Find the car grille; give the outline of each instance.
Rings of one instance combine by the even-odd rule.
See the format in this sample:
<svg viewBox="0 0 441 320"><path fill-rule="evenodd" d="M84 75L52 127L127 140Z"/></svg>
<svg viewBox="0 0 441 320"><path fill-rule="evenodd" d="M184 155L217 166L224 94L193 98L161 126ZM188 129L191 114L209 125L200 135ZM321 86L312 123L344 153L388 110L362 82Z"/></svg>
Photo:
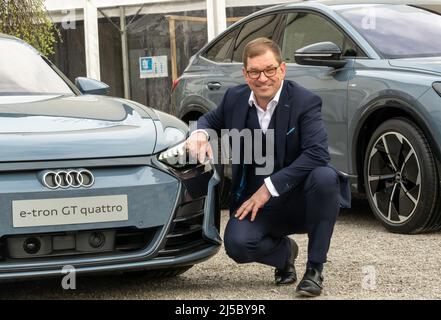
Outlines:
<svg viewBox="0 0 441 320"><path fill-rule="evenodd" d="M178 208L177 213L174 219L169 233L166 237L165 247L158 252L158 257L174 257L190 253L208 247L209 245L203 238L202 229L204 214L204 205L205 197L183 204Z"/></svg>
<svg viewBox="0 0 441 320"><path fill-rule="evenodd" d="M0 239L0 260L28 259L52 257L63 256L74 256L92 254L107 254L136 251L146 248L150 244L159 228L138 229L136 228L117 228L119 229L96 230L73 232L64 232L44 234L39 234L12 236L5 236ZM39 239L41 250L31 254L23 249L26 245L24 243L30 239ZM104 234L107 242L102 246L94 247L90 245L90 236ZM81 240L86 237L87 241Z"/></svg>
<svg viewBox="0 0 441 320"><path fill-rule="evenodd" d="M117 231L115 239L115 251L127 252L140 250L145 248L149 245L153 238L158 228L141 229L133 228L128 229L124 229Z"/></svg>
<svg viewBox="0 0 441 320"><path fill-rule="evenodd" d="M0 261L3 261L6 257L6 245L4 240L2 239L0 239Z"/></svg>

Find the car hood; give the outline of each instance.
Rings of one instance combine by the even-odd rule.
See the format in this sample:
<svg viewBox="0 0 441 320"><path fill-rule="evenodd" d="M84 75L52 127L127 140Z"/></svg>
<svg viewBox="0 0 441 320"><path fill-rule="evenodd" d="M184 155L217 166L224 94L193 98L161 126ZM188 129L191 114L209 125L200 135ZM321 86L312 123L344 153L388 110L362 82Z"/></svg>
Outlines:
<svg viewBox="0 0 441 320"><path fill-rule="evenodd" d="M420 58L398 59L394 59L388 61L391 66L411 69L420 70L441 74L441 57L431 57L429 58Z"/></svg>
<svg viewBox="0 0 441 320"><path fill-rule="evenodd" d="M126 100L101 96L84 95L86 96L16 96L0 97L0 162L95 158L146 155L153 154L156 142L156 129L153 119L146 110Z"/></svg>

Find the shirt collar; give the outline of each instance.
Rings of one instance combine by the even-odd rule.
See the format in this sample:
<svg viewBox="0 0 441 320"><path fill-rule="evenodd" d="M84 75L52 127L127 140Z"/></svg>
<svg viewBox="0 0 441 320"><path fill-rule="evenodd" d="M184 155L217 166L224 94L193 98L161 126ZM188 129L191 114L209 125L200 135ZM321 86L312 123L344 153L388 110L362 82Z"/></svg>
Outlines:
<svg viewBox="0 0 441 320"><path fill-rule="evenodd" d="M273 99L268 103L268 107L266 108L270 109L276 106L278 103L279 102L282 89L283 88L284 80L282 80L281 85L279 89L276 93ZM250 96L248 102L250 107L254 106L253 105L253 104L257 107L261 109L262 108L258 105L253 91L251 91Z"/></svg>

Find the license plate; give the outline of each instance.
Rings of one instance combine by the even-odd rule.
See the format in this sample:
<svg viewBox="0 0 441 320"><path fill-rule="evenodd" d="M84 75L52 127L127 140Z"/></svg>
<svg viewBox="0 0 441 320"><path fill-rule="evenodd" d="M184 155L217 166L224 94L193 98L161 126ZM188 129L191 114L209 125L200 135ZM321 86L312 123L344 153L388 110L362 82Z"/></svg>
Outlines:
<svg viewBox="0 0 441 320"><path fill-rule="evenodd" d="M127 195L113 195L109 196L101 196L51 199L25 200L18 200L12 201L13 221L13 227L29 227L78 224L123 221L128 221L128 206Z"/></svg>

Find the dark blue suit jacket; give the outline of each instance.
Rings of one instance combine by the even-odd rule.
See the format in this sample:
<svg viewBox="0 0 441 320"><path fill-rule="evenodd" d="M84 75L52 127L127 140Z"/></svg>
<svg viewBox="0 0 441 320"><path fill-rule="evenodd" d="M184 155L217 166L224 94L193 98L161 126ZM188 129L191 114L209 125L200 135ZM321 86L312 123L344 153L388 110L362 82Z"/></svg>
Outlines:
<svg viewBox="0 0 441 320"><path fill-rule="evenodd" d="M271 180L278 193L282 195L302 183L311 171L317 167L324 166L329 166L330 157L328 152L327 135L321 116L322 101L320 97L291 81L285 80L283 86L280 98L275 113L276 118L275 137L275 144L277 156L279 170L271 175ZM210 129L217 130L219 135L220 129L236 129L240 131L245 128L245 124L249 107L248 101L251 93L249 85L240 85L228 89L220 105L200 118L197 125L198 129ZM350 207L350 190L347 177L336 170L339 176L341 188L340 201L341 207ZM232 191L236 190L240 179L240 165L232 164Z"/></svg>

